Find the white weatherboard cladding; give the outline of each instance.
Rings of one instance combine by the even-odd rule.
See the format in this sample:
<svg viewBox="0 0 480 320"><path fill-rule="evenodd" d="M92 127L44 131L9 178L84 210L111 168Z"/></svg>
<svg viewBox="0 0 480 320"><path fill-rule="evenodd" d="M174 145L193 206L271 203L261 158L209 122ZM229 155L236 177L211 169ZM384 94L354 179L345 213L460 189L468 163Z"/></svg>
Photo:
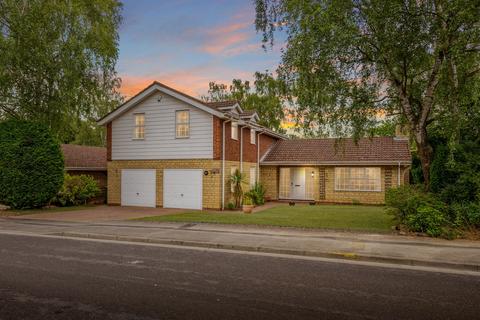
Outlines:
<svg viewBox="0 0 480 320"><path fill-rule="evenodd" d="M177 99L160 93L154 93L124 114L112 121L112 160L170 159L213 159L213 136L212 115ZM175 138L175 114L176 110L190 110L190 138ZM135 140L133 135L134 129L134 117L135 113L145 113L145 138L141 140Z"/></svg>
<svg viewBox="0 0 480 320"><path fill-rule="evenodd" d="M162 205L167 208L202 209L202 191L203 171L198 169L165 169L163 173L163 188L164 192L163 197L164 204Z"/></svg>
<svg viewBox="0 0 480 320"><path fill-rule="evenodd" d="M156 206L156 170L152 169L123 169L121 173L121 206L131 206L154 207Z"/></svg>

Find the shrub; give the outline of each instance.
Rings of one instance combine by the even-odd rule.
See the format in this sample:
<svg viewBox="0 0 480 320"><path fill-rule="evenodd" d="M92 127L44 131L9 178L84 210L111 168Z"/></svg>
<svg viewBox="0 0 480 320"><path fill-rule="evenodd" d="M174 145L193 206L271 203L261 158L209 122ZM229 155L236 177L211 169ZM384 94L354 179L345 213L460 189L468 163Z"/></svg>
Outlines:
<svg viewBox="0 0 480 320"><path fill-rule="evenodd" d="M246 193L244 196L243 201L243 205L252 205L253 203L252 199L250 195L251 194Z"/></svg>
<svg viewBox="0 0 480 320"><path fill-rule="evenodd" d="M447 221L444 213L431 206L423 205L418 207L415 213L407 214L405 222L410 231L423 232L433 237L439 237L442 233L442 227L445 225Z"/></svg>
<svg viewBox="0 0 480 320"><path fill-rule="evenodd" d="M404 223L407 216L414 215L419 207L424 206L431 207L439 211L444 212L446 211L446 207L444 203L435 198L432 194L424 192L422 188L418 186L411 186L407 185L396 188L392 188L386 191L385 202L388 207L388 211L393 214L399 223Z"/></svg>
<svg viewBox="0 0 480 320"><path fill-rule="evenodd" d="M235 204L233 202L229 202L227 205L227 209L231 210L235 209Z"/></svg>
<svg viewBox="0 0 480 320"><path fill-rule="evenodd" d="M242 198L243 196L243 191L242 184L245 183L245 178L244 174L237 169L230 177L230 183L232 187L234 200L235 202L235 207L238 208L240 207Z"/></svg>
<svg viewBox="0 0 480 320"><path fill-rule="evenodd" d="M454 222L457 227L473 227L480 228L480 203L456 203L451 206L454 218Z"/></svg>
<svg viewBox="0 0 480 320"><path fill-rule="evenodd" d="M99 194L100 190L97 183L93 177L88 175L76 175L72 176L68 174L65 174L64 184L61 189L58 193L54 200L55 203L62 206L69 206L74 205L85 204L88 200L93 198Z"/></svg>
<svg viewBox="0 0 480 320"><path fill-rule="evenodd" d="M265 195L266 191L263 185L257 182L254 185L250 190L248 193L252 200L255 205L263 205L265 202Z"/></svg>
<svg viewBox="0 0 480 320"><path fill-rule="evenodd" d="M54 138L46 126L38 123L16 120L8 120L0 123L0 202L13 208L18 209L42 207L47 204L57 193L62 185L64 177L64 167L63 156L59 144Z"/></svg>

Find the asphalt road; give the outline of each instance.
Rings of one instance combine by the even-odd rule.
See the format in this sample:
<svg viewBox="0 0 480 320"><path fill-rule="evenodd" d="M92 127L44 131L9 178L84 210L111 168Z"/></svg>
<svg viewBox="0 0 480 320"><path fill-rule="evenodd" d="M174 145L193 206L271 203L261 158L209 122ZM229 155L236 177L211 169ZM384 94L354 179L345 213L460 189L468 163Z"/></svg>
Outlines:
<svg viewBox="0 0 480 320"><path fill-rule="evenodd" d="M480 277L463 275L377 267L280 257L154 246L9 235L0 235L0 319L271 319L478 319L480 310Z"/></svg>

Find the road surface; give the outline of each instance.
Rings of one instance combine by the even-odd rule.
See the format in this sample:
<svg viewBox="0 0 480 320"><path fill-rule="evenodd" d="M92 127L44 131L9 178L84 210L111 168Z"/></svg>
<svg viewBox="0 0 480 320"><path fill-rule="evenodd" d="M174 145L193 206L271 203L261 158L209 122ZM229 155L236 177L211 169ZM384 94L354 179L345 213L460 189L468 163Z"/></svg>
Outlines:
<svg viewBox="0 0 480 320"><path fill-rule="evenodd" d="M0 234L0 319L250 319L474 319L478 319L480 310L480 276L399 269L331 262L243 253L135 244Z"/></svg>

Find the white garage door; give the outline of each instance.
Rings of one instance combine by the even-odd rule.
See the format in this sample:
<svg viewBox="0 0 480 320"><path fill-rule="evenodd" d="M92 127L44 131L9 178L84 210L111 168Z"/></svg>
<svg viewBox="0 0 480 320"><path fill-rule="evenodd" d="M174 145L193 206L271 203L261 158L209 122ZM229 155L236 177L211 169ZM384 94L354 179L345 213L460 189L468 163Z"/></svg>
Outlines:
<svg viewBox="0 0 480 320"><path fill-rule="evenodd" d="M198 169L165 169L163 177L164 181L163 187L164 191L164 208L177 208L198 209L202 209L202 189L203 171Z"/></svg>
<svg viewBox="0 0 480 320"><path fill-rule="evenodd" d="M121 206L131 206L156 207L156 169L122 169L121 186Z"/></svg>

